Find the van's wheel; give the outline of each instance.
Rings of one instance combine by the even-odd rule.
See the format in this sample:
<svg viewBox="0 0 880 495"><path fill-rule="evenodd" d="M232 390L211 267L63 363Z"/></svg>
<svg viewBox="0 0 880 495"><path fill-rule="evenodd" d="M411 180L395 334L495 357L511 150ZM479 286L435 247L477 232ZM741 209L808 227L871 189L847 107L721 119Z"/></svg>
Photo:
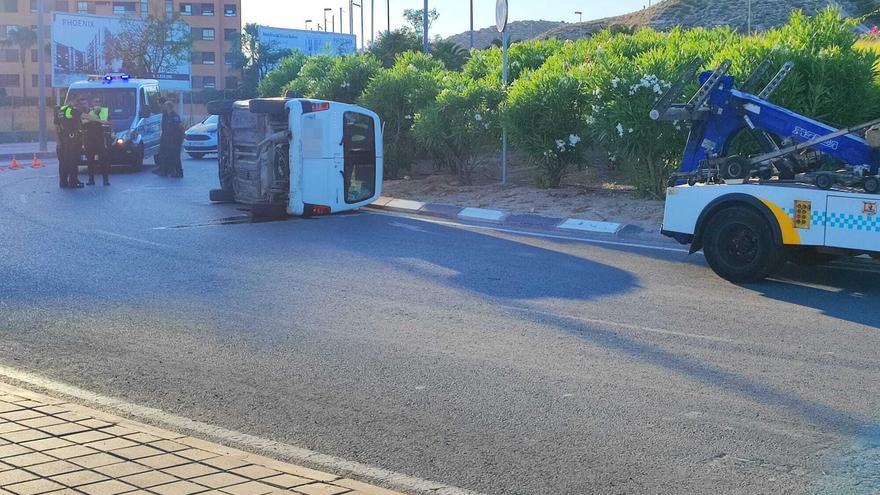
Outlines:
<svg viewBox="0 0 880 495"><path fill-rule="evenodd" d="M747 283L761 280L777 272L785 264L785 250L776 243L769 222L757 211L750 207L732 207L722 210L713 216L705 227L705 236L703 250L708 263L715 273L729 281L736 283Z"/></svg>
<svg viewBox="0 0 880 495"><path fill-rule="evenodd" d="M192 153L188 153L188 154L192 159L199 160L205 157L205 153L202 153L194 152Z"/></svg>
<svg viewBox="0 0 880 495"><path fill-rule="evenodd" d="M235 201L234 192L230 190L218 189L214 189L209 192L209 197L210 201L214 202L223 203L231 203Z"/></svg>
<svg viewBox="0 0 880 495"><path fill-rule="evenodd" d="M877 194L880 190L880 178L872 176L864 179L863 187L866 192L870 194Z"/></svg>
<svg viewBox="0 0 880 495"><path fill-rule="evenodd" d="M818 251L814 248L806 247L794 247L786 249L786 257L788 261L796 265L806 267L827 265L840 257L832 254L824 253Z"/></svg>

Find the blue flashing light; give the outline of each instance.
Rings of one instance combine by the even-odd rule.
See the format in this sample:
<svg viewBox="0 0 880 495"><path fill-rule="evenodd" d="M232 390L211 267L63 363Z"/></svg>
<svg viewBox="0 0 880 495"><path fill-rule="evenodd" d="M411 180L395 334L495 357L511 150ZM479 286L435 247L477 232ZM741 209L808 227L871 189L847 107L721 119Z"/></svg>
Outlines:
<svg viewBox="0 0 880 495"><path fill-rule="evenodd" d="M123 73L120 75L120 79L127 82L130 78L129 74L125 73Z"/></svg>

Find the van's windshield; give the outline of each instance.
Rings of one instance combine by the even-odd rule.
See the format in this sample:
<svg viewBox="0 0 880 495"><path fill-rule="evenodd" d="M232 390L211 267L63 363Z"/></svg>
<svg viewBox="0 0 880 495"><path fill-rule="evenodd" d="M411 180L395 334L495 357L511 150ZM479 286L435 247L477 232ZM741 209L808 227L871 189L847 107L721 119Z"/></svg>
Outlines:
<svg viewBox="0 0 880 495"><path fill-rule="evenodd" d="M91 106L93 99L97 98L101 101L102 107L108 107L109 119L114 131L118 131L126 129L130 126L133 118L136 112L136 105L137 101L135 88L71 88L68 93L66 103L73 104L79 97L85 97Z"/></svg>

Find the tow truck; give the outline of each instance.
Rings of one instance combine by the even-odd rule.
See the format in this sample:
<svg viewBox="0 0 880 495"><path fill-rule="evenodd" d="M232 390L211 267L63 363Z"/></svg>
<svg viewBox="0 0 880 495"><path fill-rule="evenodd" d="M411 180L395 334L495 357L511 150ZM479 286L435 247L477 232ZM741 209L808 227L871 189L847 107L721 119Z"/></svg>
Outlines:
<svg viewBox="0 0 880 495"><path fill-rule="evenodd" d="M655 120L673 120L689 122L690 132L680 170L669 179L661 233L689 246L692 254L702 249L710 267L721 277L735 283L750 283L772 276L787 262L805 266L825 265L840 257L866 255L880 258L880 174L879 119L845 129L837 129L774 104L769 99L794 66L787 62L759 92L754 86L769 69L765 62L739 87L728 73L730 62L724 62L716 70L699 73L699 90L685 103L675 103L703 63L697 58L685 68L682 75L658 101L648 116ZM752 135L763 151L753 157L734 153L732 143L735 137L744 132Z"/></svg>
<svg viewBox="0 0 880 495"><path fill-rule="evenodd" d="M317 216L357 209L375 201L381 193L383 170L382 126L377 114L360 106L328 101L299 98L294 95L276 98L260 98L240 101L220 100L208 103L208 113L219 116L218 133L218 167L220 188L210 191L210 200L214 202L233 202L248 205L254 217L297 216Z"/></svg>

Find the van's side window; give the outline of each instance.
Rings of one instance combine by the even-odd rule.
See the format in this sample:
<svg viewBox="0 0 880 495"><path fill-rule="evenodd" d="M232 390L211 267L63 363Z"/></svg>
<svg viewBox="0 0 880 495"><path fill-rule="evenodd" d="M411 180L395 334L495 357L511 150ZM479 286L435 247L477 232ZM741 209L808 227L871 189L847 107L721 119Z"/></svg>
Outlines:
<svg viewBox="0 0 880 495"><path fill-rule="evenodd" d="M374 120L370 116L354 112L345 112L343 136L345 202L351 204L367 200L375 194L376 188L376 149Z"/></svg>
<svg viewBox="0 0 880 495"><path fill-rule="evenodd" d="M148 107L153 114L161 113L159 102L159 98L160 94L157 86L147 86L145 89L145 94Z"/></svg>

